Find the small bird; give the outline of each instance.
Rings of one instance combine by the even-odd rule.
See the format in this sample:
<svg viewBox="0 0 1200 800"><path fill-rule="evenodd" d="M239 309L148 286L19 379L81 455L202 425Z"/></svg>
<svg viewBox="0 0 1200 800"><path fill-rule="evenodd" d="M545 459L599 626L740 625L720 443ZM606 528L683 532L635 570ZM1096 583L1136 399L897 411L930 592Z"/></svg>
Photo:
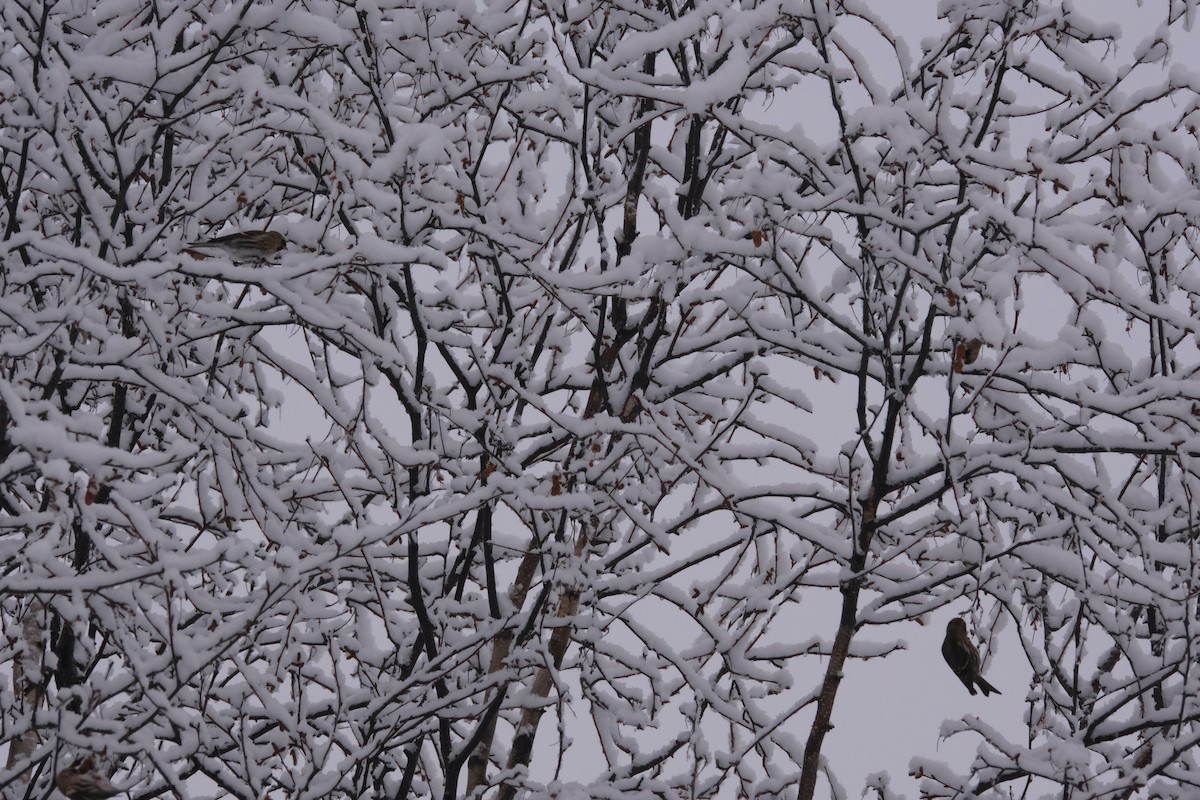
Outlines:
<svg viewBox="0 0 1200 800"><path fill-rule="evenodd" d="M235 261L260 261L268 259L287 246L287 241L279 232L256 230L236 233L216 238L191 242L186 246L194 248L209 248L222 250Z"/></svg>
<svg viewBox="0 0 1200 800"><path fill-rule="evenodd" d="M975 338L962 342L958 342L954 349L954 356L952 368L954 373L961 374L963 370L964 365L971 365L977 360L980 354L984 343L981 339Z"/></svg>
<svg viewBox="0 0 1200 800"><path fill-rule="evenodd" d="M942 652L947 664L973 695L977 693L975 687L976 683L986 698L992 692L1000 694L999 690L980 676L980 657L977 649L968 636L966 623L962 618L954 617L947 623L946 634L942 646Z"/></svg>
<svg viewBox="0 0 1200 800"><path fill-rule="evenodd" d="M969 365L973 364L977 359L980 354L983 344L983 340L974 338L966 341L962 346L963 350L962 360L964 364Z"/></svg>
<svg viewBox="0 0 1200 800"><path fill-rule="evenodd" d="M71 800L105 800L123 792L112 784L107 775L97 766L95 755L89 755L75 761L72 765L60 771L54 780L60 792Z"/></svg>

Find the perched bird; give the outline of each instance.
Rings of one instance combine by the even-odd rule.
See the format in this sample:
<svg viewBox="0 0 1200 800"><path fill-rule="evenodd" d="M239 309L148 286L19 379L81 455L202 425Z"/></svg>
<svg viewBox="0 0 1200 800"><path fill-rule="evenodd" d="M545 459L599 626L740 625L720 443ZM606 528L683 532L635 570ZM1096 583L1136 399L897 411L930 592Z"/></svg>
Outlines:
<svg viewBox="0 0 1200 800"><path fill-rule="evenodd" d="M287 246L286 240L279 232L257 230L236 233L216 238L188 243L188 247L219 249L236 261L251 261L268 259Z"/></svg>
<svg viewBox="0 0 1200 800"><path fill-rule="evenodd" d="M966 623L963 619L955 617L948 622L942 648L943 655L948 665L969 690L972 696L976 694L976 684L986 697L991 693L1001 692L980 676L980 657L977 649L968 636Z"/></svg>
<svg viewBox="0 0 1200 800"><path fill-rule="evenodd" d="M111 783L107 774L101 770L93 754L75 761L72 765L60 771L54 780L60 792L72 800L105 800L123 792Z"/></svg>
<svg viewBox="0 0 1200 800"><path fill-rule="evenodd" d="M983 344L983 340L974 338L966 341L962 346L963 348L962 362L967 365L973 364L977 359L980 354Z"/></svg>
<svg viewBox="0 0 1200 800"><path fill-rule="evenodd" d="M962 342L958 342L954 349L953 373L962 373L964 365L971 365L977 360L980 354L984 343L981 339L975 338Z"/></svg>

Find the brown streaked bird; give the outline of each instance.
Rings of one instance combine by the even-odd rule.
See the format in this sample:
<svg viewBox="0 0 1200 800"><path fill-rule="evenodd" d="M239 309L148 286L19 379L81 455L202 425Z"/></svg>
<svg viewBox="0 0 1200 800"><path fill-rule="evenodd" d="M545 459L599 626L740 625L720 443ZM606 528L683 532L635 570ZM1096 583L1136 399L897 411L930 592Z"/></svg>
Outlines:
<svg viewBox="0 0 1200 800"><path fill-rule="evenodd" d="M993 692L999 694L1001 692L980 676L980 657L977 649L968 636L966 623L962 618L954 617L947 624L945 637L942 646L942 652L947 664L968 689L972 696L976 694L976 684L986 697Z"/></svg>
<svg viewBox="0 0 1200 800"><path fill-rule="evenodd" d="M984 343L981 339L973 338L965 342L962 346L962 360L964 364L969 365L973 364L977 359L981 352L982 347Z"/></svg>
<svg viewBox="0 0 1200 800"><path fill-rule="evenodd" d="M287 246L287 241L280 233L272 231L256 230L236 233L216 238L191 242L187 246L193 248L207 248L222 250L232 259L238 261L264 260L270 258Z"/></svg>
<svg viewBox="0 0 1200 800"><path fill-rule="evenodd" d="M125 791L114 786L105 772L100 769L94 755L89 755L75 761L72 765L60 771L55 778L55 783L61 793L72 800L106 800Z"/></svg>

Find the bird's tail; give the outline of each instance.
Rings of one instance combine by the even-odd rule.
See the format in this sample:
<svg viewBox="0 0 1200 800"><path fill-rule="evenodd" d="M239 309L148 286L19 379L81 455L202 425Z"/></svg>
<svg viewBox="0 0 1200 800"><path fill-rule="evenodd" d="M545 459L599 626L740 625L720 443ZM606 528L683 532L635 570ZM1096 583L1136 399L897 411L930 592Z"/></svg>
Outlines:
<svg viewBox="0 0 1200 800"><path fill-rule="evenodd" d="M990 695L992 693L1000 694L1001 692L983 678L980 676L976 676L976 682L985 697Z"/></svg>

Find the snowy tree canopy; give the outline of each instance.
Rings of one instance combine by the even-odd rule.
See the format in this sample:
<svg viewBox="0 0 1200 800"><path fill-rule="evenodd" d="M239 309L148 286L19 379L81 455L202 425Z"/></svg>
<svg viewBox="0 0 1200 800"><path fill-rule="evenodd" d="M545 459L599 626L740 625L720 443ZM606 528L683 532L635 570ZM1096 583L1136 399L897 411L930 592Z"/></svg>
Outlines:
<svg viewBox="0 0 1200 800"><path fill-rule="evenodd" d="M1194 798L1200 790L1200 616L1200 266L1200 68L1192 0L1124 4L1141 25L1114 25L1095 3L989 0L891 4L852 0L446 3L381 0L8 0L0 4L0 731L3 798L50 798L56 775L81 754L97 754L131 798L608 799L899 797ZM913 632L964 613L986 659L1004 641L1024 665L1021 675L988 673L1003 695L972 699L934 651L938 680L893 691L962 693L961 711L942 730L974 756L907 750L909 773L858 777L827 755L835 740L854 742L855 663L900 659ZM267 264L187 247L197 239L256 229L283 232L290 247Z"/></svg>

